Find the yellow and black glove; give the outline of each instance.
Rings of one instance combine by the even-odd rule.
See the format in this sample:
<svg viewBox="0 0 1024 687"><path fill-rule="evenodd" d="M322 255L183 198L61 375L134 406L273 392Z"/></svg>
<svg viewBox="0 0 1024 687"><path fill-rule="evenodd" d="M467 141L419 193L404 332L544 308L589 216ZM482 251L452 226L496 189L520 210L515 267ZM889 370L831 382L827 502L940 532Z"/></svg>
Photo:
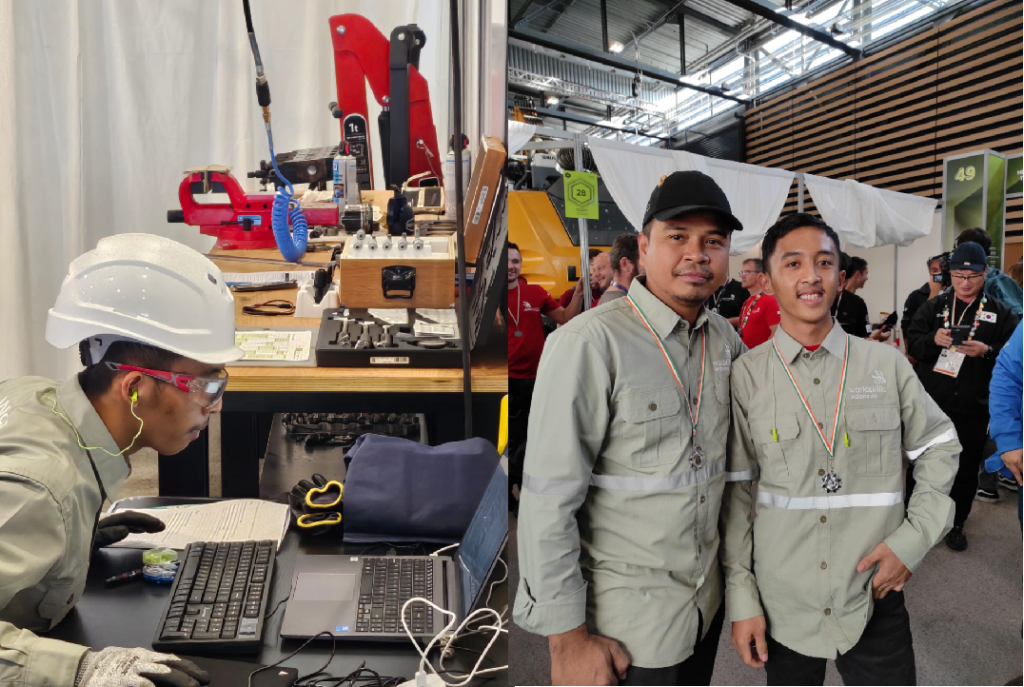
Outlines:
<svg viewBox="0 0 1024 687"><path fill-rule="evenodd" d="M289 492L289 504L295 519L296 526L301 530L313 534L322 534L341 524L342 520L342 507L343 485L338 481L326 479L323 475L316 473L308 480L302 480Z"/></svg>

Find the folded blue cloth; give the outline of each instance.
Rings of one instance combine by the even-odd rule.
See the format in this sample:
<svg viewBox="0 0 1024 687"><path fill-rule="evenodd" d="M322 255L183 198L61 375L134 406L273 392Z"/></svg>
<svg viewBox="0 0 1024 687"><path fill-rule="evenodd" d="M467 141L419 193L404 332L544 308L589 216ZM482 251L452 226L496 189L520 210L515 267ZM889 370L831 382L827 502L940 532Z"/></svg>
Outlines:
<svg viewBox="0 0 1024 687"><path fill-rule="evenodd" d="M476 438L432 447L402 438L368 434L359 437L345 458L351 458L345 481L343 503L343 539L347 542L409 542L455 543L461 540L488 485L500 458L494 446L484 439Z"/></svg>
<svg viewBox="0 0 1024 687"><path fill-rule="evenodd" d="M1000 474L1009 479L1016 479L1011 472L1005 465L999 453L996 453L985 460L985 468L987 472Z"/></svg>

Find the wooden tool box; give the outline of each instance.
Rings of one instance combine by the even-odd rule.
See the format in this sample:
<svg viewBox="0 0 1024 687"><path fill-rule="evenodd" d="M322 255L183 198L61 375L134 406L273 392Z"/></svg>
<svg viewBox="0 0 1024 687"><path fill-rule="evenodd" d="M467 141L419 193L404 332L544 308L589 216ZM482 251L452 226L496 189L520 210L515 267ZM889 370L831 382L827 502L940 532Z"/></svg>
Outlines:
<svg viewBox="0 0 1024 687"><path fill-rule="evenodd" d="M376 249L368 249L369 237L361 243L351 236L346 241L338 264L339 301L348 308L454 308L456 294L455 275L456 235L423 237L424 249L420 251L413 249L414 237L406 237L407 248L400 251L398 247L401 238L380 233L372 237L376 242ZM393 245L390 250L383 248L388 237Z"/></svg>

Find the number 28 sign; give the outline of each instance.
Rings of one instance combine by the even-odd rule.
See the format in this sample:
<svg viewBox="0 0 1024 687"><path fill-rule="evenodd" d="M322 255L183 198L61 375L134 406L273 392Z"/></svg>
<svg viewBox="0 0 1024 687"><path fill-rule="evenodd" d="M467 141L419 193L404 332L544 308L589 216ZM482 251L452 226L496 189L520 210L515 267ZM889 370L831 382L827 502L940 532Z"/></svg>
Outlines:
<svg viewBox="0 0 1024 687"><path fill-rule="evenodd" d="M596 174L572 171L565 171L564 176L565 214L566 218L599 219L598 188L598 178Z"/></svg>

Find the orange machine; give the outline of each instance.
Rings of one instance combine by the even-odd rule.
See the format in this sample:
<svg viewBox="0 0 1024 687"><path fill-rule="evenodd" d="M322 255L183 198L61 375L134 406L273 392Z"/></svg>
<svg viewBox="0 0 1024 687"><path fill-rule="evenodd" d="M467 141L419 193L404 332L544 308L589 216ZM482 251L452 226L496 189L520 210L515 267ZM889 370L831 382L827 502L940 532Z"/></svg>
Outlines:
<svg viewBox="0 0 1024 687"><path fill-rule="evenodd" d="M578 240L578 221L564 218L564 201L562 180L560 178L546 190L526 190L510 191L508 200L509 241L518 245L523 259L522 275L530 283L543 287L555 298L574 286L580 277L588 273L588 268L581 269L580 250ZM634 233L632 229L599 179L599 220L588 222L589 247L608 251L616 236L623 233Z"/></svg>

